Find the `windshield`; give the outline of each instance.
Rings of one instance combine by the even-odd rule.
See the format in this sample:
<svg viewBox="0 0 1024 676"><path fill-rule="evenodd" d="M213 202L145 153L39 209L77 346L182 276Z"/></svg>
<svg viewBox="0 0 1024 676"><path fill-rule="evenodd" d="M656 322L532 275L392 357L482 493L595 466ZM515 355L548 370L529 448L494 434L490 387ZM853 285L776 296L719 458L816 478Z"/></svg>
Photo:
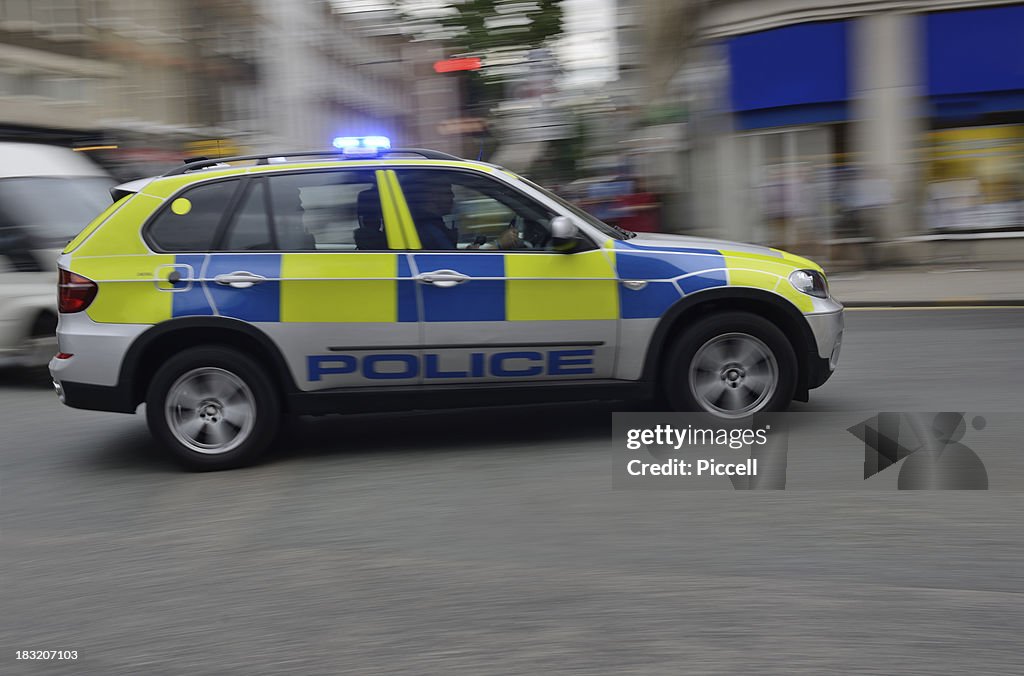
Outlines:
<svg viewBox="0 0 1024 676"><path fill-rule="evenodd" d="M31 234L44 240L64 242L72 238L111 203L110 189L115 183L112 179L101 177L17 177L0 180L0 223L6 226L18 226L30 229Z"/></svg>
<svg viewBox="0 0 1024 676"><path fill-rule="evenodd" d="M606 235L619 240L629 239L637 235L633 232L611 225L605 223L576 205L570 202L550 191L521 176L516 176L522 181L533 188L539 191L580 218L596 228Z"/></svg>

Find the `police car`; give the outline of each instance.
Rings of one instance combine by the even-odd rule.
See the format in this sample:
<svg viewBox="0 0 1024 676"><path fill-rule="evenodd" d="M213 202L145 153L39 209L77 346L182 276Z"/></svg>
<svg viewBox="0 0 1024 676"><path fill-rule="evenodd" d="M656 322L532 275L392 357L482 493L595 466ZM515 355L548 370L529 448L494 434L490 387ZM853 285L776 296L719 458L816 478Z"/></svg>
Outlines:
<svg viewBox="0 0 1024 676"><path fill-rule="evenodd" d="M826 381L836 366L843 326L842 305L832 298L820 266L782 251L723 241L668 235L637 234L609 226L526 179L499 167L422 149L391 149L386 138L338 139L335 150L190 162L159 177L114 188L115 202L67 245L59 260L58 352L49 365L59 400L75 408L132 413L144 402L150 431L190 469L219 469L251 462L272 443L284 414L317 414L593 399L657 398L673 410L702 410L728 419L783 409Z"/></svg>

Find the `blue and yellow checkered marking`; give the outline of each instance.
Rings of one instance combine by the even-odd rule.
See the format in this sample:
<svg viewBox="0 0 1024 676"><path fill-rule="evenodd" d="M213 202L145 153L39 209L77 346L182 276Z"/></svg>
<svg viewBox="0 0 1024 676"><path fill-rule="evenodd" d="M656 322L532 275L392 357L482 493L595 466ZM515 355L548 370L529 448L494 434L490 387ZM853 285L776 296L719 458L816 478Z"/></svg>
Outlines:
<svg viewBox="0 0 1024 676"><path fill-rule="evenodd" d="M484 254L464 253L460 254L412 254L416 268L420 274L443 270L455 270L474 279L470 281L451 288L440 288L427 284L421 285L424 319L428 322L467 321L504 321L506 317L505 270L505 256Z"/></svg>
<svg viewBox="0 0 1024 676"><path fill-rule="evenodd" d="M201 316L215 314L253 322L310 322L314 323L377 322L416 322L418 318L415 284L406 255L379 253L339 254L298 253L294 254L245 254L177 255L174 260L183 276L197 280L190 284L186 280L174 285L180 289L172 293L171 317ZM216 284L215 276L241 270L264 276L268 281L243 289Z"/></svg>
<svg viewBox="0 0 1024 676"><path fill-rule="evenodd" d="M619 299L613 261L614 253L597 250L567 256L562 254L510 254L505 256L506 284L506 320L514 321L616 320L619 316Z"/></svg>
<svg viewBox="0 0 1024 676"><path fill-rule="evenodd" d="M713 269L704 271L678 279L676 283L684 294L689 294L706 289L728 285L727 269Z"/></svg>
<svg viewBox="0 0 1024 676"><path fill-rule="evenodd" d="M174 290L171 299L171 317L204 316L214 315L214 311L205 292L201 282L195 281L201 278L204 264L207 256L200 254L177 254L175 258L175 269L181 276L181 280L171 286Z"/></svg>
<svg viewBox="0 0 1024 676"><path fill-rule="evenodd" d="M306 253L284 254L282 261L281 322L388 323L402 321L415 321L415 292L405 254L358 252L341 252L337 253Z"/></svg>
<svg viewBox="0 0 1024 676"><path fill-rule="evenodd" d="M617 272L621 279L649 282L643 289L635 290L620 285L621 318L625 319L658 318L685 294L728 284L725 259L718 250L706 249L638 246L627 241L615 241L614 248Z"/></svg>
<svg viewBox="0 0 1024 676"><path fill-rule="evenodd" d="M277 322L281 320L281 280L282 254L219 254L210 256L204 276L207 280L212 280L219 275L240 271L247 271L263 277L268 280L248 288L236 288L207 281L206 286L219 315L251 322Z"/></svg>
<svg viewBox="0 0 1024 676"><path fill-rule="evenodd" d="M416 292L416 283L412 277L408 255L399 255L397 260L398 268L397 274L398 278L397 285L397 309L399 322L418 322L418 310Z"/></svg>
<svg viewBox="0 0 1024 676"><path fill-rule="evenodd" d="M88 313L99 322L155 323L174 317L221 315L251 322L300 322L324 323L379 322L467 322L656 319L687 294L728 285L761 288L784 296L805 313L813 309L811 301L784 282L796 263L783 257L709 249L641 247L616 241L599 250L569 255L536 253L392 253L384 252L192 254L74 258L73 269L100 282L100 294ZM415 274L447 269L456 270L471 279L449 289L416 283ZM244 270L263 276L266 281L243 290L215 283L216 276ZM184 280L172 285L165 281L169 270L176 269ZM640 289L629 288L619 280L646 282Z"/></svg>
<svg viewBox="0 0 1024 676"><path fill-rule="evenodd" d="M681 298L680 292L673 282L652 282L642 289L636 290L620 287L619 291L622 319L658 318L670 307Z"/></svg>
<svg viewBox="0 0 1024 676"><path fill-rule="evenodd" d="M591 251L570 256L540 253L504 254L467 253L451 254L412 254L419 273L450 269L469 276L470 280L456 287L444 288L421 285L424 319L428 322L461 321L483 322L494 321L543 321L614 320L619 317L617 283L612 266L604 251Z"/></svg>

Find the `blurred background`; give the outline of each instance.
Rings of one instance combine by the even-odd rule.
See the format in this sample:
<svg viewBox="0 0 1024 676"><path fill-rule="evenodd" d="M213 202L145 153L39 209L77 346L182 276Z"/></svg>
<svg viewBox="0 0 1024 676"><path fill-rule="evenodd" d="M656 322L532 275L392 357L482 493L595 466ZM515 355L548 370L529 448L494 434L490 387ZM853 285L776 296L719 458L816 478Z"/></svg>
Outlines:
<svg viewBox="0 0 1024 676"><path fill-rule="evenodd" d="M74 149L119 182L161 172L186 158L325 147L337 135L384 134L400 146L424 146L505 165L584 205L597 216L630 229L687 233L771 244L812 256L835 269L968 260L974 264L1024 260L1024 66L1019 47L1024 28L1024 5L1019 3L944 1L817 2L810 0L76 0L0 0L0 141L47 143ZM18 177L29 160L5 146L0 156L0 178Z"/></svg>
<svg viewBox="0 0 1024 676"><path fill-rule="evenodd" d="M398 146L427 147L506 165L623 227L783 245L826 265L836 297L865 311L847 313L840 366L833 379L795 412L978 411L1019 447L1019 430L998 427L995 414L1021 401L1015 377L1024 327L1024 4L959 0L463 0L0 0L0 353L43 366L55 353L55 251L108 204L110 184L165 171L187 158L327 148L335 136L386 135ZM557 405L303 420L289 423L287 451L262 466L232 473L183 474L155 448L142 419L66 408L56 401L45 373L0 368L3 608L0 629L9 650L81 650L66 673L566 673L1020 673L1024 575L1018 483L980 495L819 490L776 494L611 490L608 456L611 414L625 405ZM915 306L968 298L1017 307L871 309L892 301ZM1008 486L992 467L992 489Z"/></svg>

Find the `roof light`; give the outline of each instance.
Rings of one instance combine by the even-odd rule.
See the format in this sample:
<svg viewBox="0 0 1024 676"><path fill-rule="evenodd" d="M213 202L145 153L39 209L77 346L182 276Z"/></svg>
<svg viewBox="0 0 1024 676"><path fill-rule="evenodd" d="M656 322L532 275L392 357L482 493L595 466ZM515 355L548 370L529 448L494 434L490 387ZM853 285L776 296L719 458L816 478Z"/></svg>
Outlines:
<svg viewBox="0 0 1024 676"><path fill-rule="evenodd" d="M369 136L364 139L365 145L378 148L379 149L391 149L391 142L389 138L382 136Z"/></svg>
<svg viewBox="0 0 1024 676"><path fill-rule="evenodd" d="M333 146L342 150L345 155L358 156L375 155L384 150L389 150L391 147L391 142L389 138L384 136L367 136L363 137L337 137L333 139Z"/></svg>

